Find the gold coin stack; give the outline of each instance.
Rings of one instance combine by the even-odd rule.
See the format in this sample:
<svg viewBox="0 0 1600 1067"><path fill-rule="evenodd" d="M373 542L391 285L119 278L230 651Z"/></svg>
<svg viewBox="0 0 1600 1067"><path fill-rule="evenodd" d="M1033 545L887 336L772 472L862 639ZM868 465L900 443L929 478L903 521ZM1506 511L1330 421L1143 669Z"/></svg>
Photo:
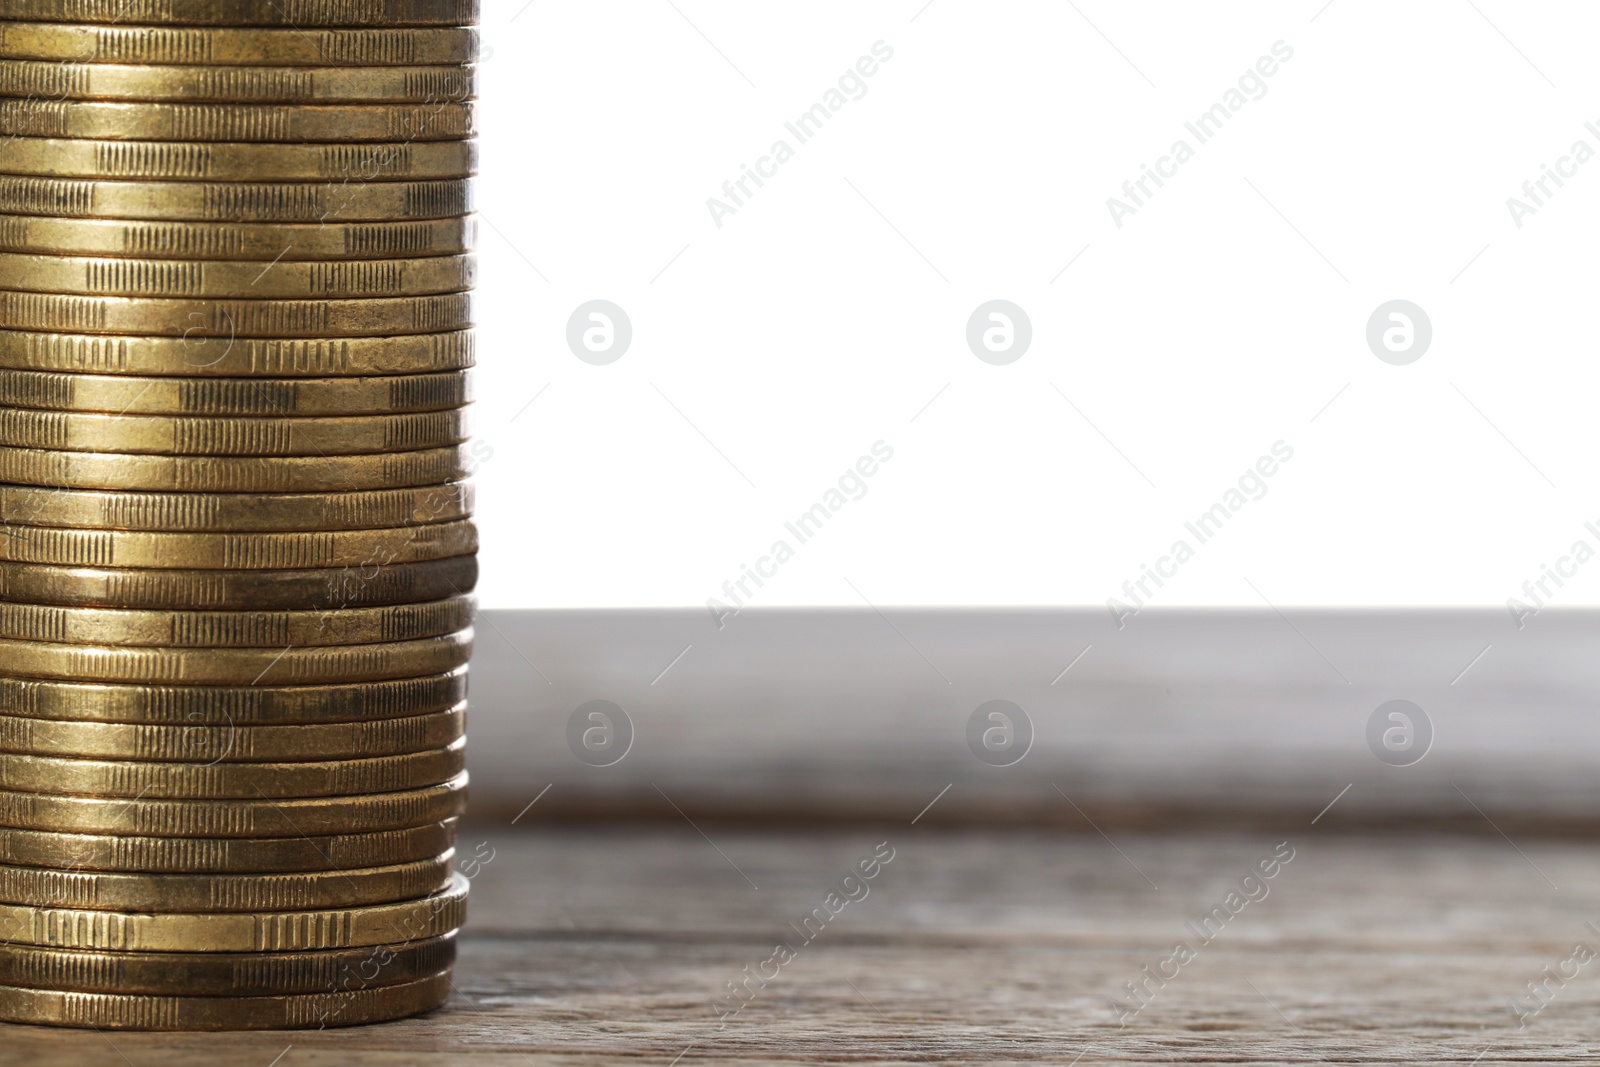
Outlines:
<svg viewBox="0 0 1600 1067"><path fill-rule="evenodd" d="M476 567L467 419L472 339L474 118L477 0L0 0L0 1020L113 1029L295 1028L362 1023L421 1013L446 999L467 886L453 868L454 822L464 806L463 729Z"/></svg>

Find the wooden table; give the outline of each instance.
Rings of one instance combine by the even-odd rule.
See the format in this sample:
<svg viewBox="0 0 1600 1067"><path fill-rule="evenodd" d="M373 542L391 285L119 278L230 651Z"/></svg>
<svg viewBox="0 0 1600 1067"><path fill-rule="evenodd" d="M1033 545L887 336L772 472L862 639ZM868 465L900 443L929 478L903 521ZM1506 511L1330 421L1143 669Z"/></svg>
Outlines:
<svg viewBox="0 0 1600 1067"><path fill-rule="evenodd" d="M217 1036L117 1034L4 1027L0 1063L46 1067L87 1064L405 1067L409 1065L1001 1062L1387 1062L1485 1064L1600 1059L1600 959L1588 963L1521 1027L1511 1004L1545 967L1560 968L1578 941L1599 948L1600 852L1585 842L1478 835L1352 834L1296 817L1272 834L981 830L900 821L835 830L774 832L680 822L630 828L542 828L531 814L520 827L471 825L462 843L487 842L495 857L479 873L453 1001L430 1017L357 1030ZM800 924L881 841L895 857L806 943L789 923ZM1255 865L1287 847L1294 857L1263 881L1208 945L1191 931ZM1147 965L1158 968L1180 938L1197 951L1123 1026L1111 1004ZM747 967L760 968L784 937L799 951L722 1026L712 1007Z"/></svg>
<svg viewBox="0 0 1600 1067"><path fill-rule="evenodd" d="M256 1035L111 1035L0 1026L0 1064L291 1067L598 1064L989 1062L1413 1062L1469 1064L1600 1061L1600 961L1567 963L1578 941L1600 950L1600 658L1600 612L1543 613L1519 630L1504 611L1289 611L1149 612L1119 631L1102 611L749 611L717 631L702 611L488 612L480 622L470 727L473 806L460 853L495 857L478 872L453 1000L430 1017L358 1030ZM992 697L1017 701L1036 725L1034 749L1010 768L980 763L964 741L969 714ZM1364 732L1375 707L1399 696L1425 707L1439 735L1426 760L1398 768L1376 759ZM590 699L617 701L638 727L629 755L610 767L585 764L567 747L568 717ZM895 858L832 916L827 895L883 841ZM1282 843L1294 857L1231 902L1228 894ZM748 1005L723 999L750 967L777 977L750 980ZM1214 940L1189 929L1222 906ZM766 966L783 938L797 945L794 960ZM1527 997L1528 981L1547 981L1548 1006ZM1181 938L1195 958L1167 964Z"/></svg>

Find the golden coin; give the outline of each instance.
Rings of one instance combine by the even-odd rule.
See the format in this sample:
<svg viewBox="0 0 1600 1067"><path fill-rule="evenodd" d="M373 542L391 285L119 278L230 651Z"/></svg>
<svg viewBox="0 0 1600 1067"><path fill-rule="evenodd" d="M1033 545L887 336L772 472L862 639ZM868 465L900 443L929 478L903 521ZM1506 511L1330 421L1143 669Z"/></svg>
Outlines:
<svg viewBox="0 0 1600 1067"><path fill-rule="evenodd" d="M141 724L66 721L18 717L9 707L0 718L0 750L27 755L142 761L233 762L267 761L286 762L302 759L332 759L400 755L441 748L453 744L463 734L466 710L464 703L451 710L428 715L354 722L260 726L249 725Z"/></svg>
<svg viewBox="0 0 1600 1067"><path fill-rule="evenodd" d="M180 491L237 493L324 492L442 484L469 476L476 465L468 445L411 452L327 457L181 457L0 448L0 482L22 485L136 491Z"/></svg>
<svg viewBox="0 0 1600 1067"><path fill-rule="evenodd" d="M52 256L0 253L0 288L36 292L112 296L275 298L347 298L369 296L427 295L472 289L476 281L476 257L470 255L404 259L328 261L284 261L267 266L249 261L149 260Z"/></svg>
<svg viewBox="0 0 1600 1067"><path fill-rule="evenodd" d="M34 293L0 290L0 320L17 329L108 334L149 334L189 339L203 338L219 345L240 337L343 337L430 333L463 329L473 325L472 293L350 300L224 300L97 297Z"/></svg>
<svg viewBox="0 0 1600 1067"><path fill-rule="evenodd" d="M214 570L82 568L0 562L0 599L84 607L117 607L180 610L231 609L327 610L364 606L422 602L470 592L475 588L479 569L475 555L466 555L415 563L314 570L239 571Z"/></svg>
<svg viewBox="0 0 1600 1067"><path fill-rule="evenodd" d="M150 142L13 137L6 143L0 173L65 178L134 179L173 181L386 181L467 178L478 171L478 146L476 140L431 142L301 145L183 142ZM0 22L0 42L5 32Z"/></svg>
<svg viewBox="0 0 1600 1067"><path fill-rule="evenodd" d="M78 759L0 753L0 788L24 792L160 799L240 799L277 797L354 796L417 789L446 782L462 771L465 760L464 738L446 747L425 752L360 759L286 762L148 762Z"/></svg>
<svg viewBox="0 0 1600 1067"><path fill-rule="evenodd" d="M471 483L459 482L435 487L320 494L282 494L125 493L0 486L0 524L10 524L134 531L308 531L323 532L404 526L463 520L473 514L474 492Z"/></svg>
<svg viewBox="0 0 1600 1067"><path fill-rule="evenodd" d="M367 945L397 945L442 935L459 928L465 919L469 880L457 873L443 891L415 900L342 908L245 913L140 913L0 904L0 940L59 948L138 952L276 952L338 949Z"/></svg>
<svg viewBox="0 0 1600 1067"><path fill-rule="evenodd" d="M121 1031L226 1031L304 1029L370 1024L423 1013L443 1005L452 990L449 971L421 980L385 986L366 986L345 992L266 997L196 996L155 996L0 987L0 1020L14 1023Z"/></svg>
<svg viewBox="0 0 1600 1067"><path fill-rule="evenodd" d="M475 364L475 333L468 331L376 338L317 340L272 340L213 338L107 337L0 330L0 368L115 375L157 375L183 378L348 377L418 374L469 369Z"/></svg>
<svg viewBox="0 0 1600 1067"><path fill-rule="evenodd" d="M135 683L143 685L288 686L362 682L440 674L464 665L470 657L472 632L468 629L453 635L406 642L275 650L230 648L214 649L127 648L0 640L0 662L11 676L81 682Z"/></svg>
<svg viewBox="0 0 1600 1067"><path fill-rule="evenodd" d="M0 407L9 407L134 414L242 416L263 415L323 416L432 411L464 406L474 399L470 372L462 371L382 377L210 379L119 376L0 369Z"/></svg>
<svg viewBox="0 0 1600 1067"><path fill-rule="evenodd" d="M44 411L0 408L0 445L32 449L174 455L186 457L233 456L281 457L346 455L416 451L460 443L470 436L471 408L393 415L269 418L178 417Z"/></svg>
<svg viewBox="0 0 1600 1067"><path fill-rule="evenodd" d="M208 533L76 530L37 526L0 527L0 560L73 566L239 570L363 567L445 558L477 551L477 531L469 520L398 527L313 533Z"/></svg>
<svg viewBox="0 0 1600 1067"><path fill-rule="evenodd" d="M420 182L247 183L94 181L0 175L0 211L10 214L131 220L183 220L273 223L427 219L463 216L473 212L471 180L462 179ZM291 258L292 247L284 246L285 258Z"/></svg>
<svg viewBox="0 0 1600 1067"><path fill-rule="evenodd" d="M170 102L259 103L429 103L468 101L477 95L476 68L469 66L327 67L111 65L0 59L0 96L63 100L117 100Z"/></svg>
<svg viewBox="0 0 1600 1067"><path fill-rule="evenodd" d="M0 215L0 251L59 255L122 256L150 258L275 261L292 251L298 260L376 259L393 256L431 256L471 252L476 242L476 217L414 221L338 222L324 224L181 222L163 222Z"/></svg>
<svg viewBox="0 0 1600 1067"><path fill-rule="evenodd" d="M251 648L312 647L400 642L446 635L470 626L475 609L474 597L464 596L420 604L307 611L157 611L111 608L84 608L0 602L0 639L83 644L108 644L136 647L189 648L247 647Z"/></svg>
<svg viewBox="0 0 1600 1067"><path fill-rule="evenodd" d="M307 836L362 834L428 825L463 814L468 778L465 772L448 783L417 790L373 795L276 800L167 800L110 798L0 792L0 826L78 834L104 834L170 838L248 838L279 837L299 840L303 850ZM0 927L0 942L7 935Z"/></svg>
<svg viewBox="0 0 1600 1067"><path fill-rule="evenodd" d="M0 865L0 902L41 907L126 911L227 912L325 909L388 903L431 895L449 884L453 851L433 858L395 866L353 870L269 874L215 875L88 872L65 866L56 870Z"/></svg>
<svg viewBox="0 0 1600 1067"><path fill-rule="evenodd" d="M457 715L466 697L466 671L458 668L450 673L418 678L313 687L231 687L108 685L30 680L0 676L0 708L26 722L48 720L77 725L142 727L153 724L164 729L307 730L333 744L339 730L353 731L351 736L363 736L366 728L387 721L424 719L431 723L439 715ZM277 743L264 737L240 742L244 751L276 751L256 746ZM32 737L47 737L46 726L36 726Z"/></svg>
<svg viewBox="0 0 1600 1067"><path fill-rule="evenodd" d="M332 836L261 838L132 837L0 828L0 863L58 869L174 873L244 873L307 871L331 871L414 862L451 850L457 833L455 818L402 829Z"/></svg>
<svg viewBox="0 0 1600 1067"><path fill-rule="evenodd" d="M0 56L24 59L104 63L308 66L447 65L474 62L479 54L478 31L468 28L318 30L301 32L223 27L185 28L172 26L84 25L38 22L0 22Z"/></svg>
<svg viewBox="0 0 1600 1067"><path fill-rule="evenodd" d="M18 99L0 99L0 135L133 141L319 143L440 141L468 138L476 134L476 111L473 103L295 105L135 103Z"/></svg>
<svg viewBox="0 0 1600 1067"><path fill-rule="evenodd" d="M158 26L243 26L286 27L294 31L325 27L451 26L477 24L479 17L479 0L257 0L8 0L0 19L121 24L150 24Z"/></svg>
<svg viewBox="0 0 1600 1067"><path fill-rule="evenodd" d="M381 953L370 947L314 952L256 954L208 953L118 953L54 949L17 945L0 945L0 986L49 989L67 987L79 993L149 994L224 997L247 997L326 993L357 976L367 989L416 981L449 968L457 957L454 933L418 941Z"/></svg>

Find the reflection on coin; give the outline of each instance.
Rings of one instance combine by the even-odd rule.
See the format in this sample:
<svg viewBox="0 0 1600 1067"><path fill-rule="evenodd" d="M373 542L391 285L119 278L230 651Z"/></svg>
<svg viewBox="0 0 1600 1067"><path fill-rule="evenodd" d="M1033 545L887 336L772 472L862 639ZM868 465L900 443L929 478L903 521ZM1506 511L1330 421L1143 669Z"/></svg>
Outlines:
<svg viewBox="0 0 1600 1067"><path fill-rule="evenodd" d="M8 141L0 167L3 173L38 177L222 182L227 181L272 182L313 181L358 182L466 178L478 172L477 141L459 141L302 145L109 140L17 137Z"/></svg>
<svg viewBox="0 0 1600 1067"><path fill-rule="evenodd" d="M457 873L443 891L416 900L345 908L253 913L176 913L87 912L83 909L0 904L0 937L7 941L59 948L120 951L195 952L273 952L339 949L355 946L399 944L436 937L459 928L465 919L468 880Z"/></svg>
<svg viewBox="0 0 1600 1067"><path fill-rule="evenodd" d="M463 180L412 182L245 183L96 181L0 175L0 209L11 214L137 220L192 220L254 223L352 221L462 217L472 211L471 182ZM179 274L181 267L169 266L170 273Z"/></svg>
<svg viewBox="0 0 1600 1067"><path fill-rule="evenodd" d="M305 570L169 570L78 567L0 562L0 597L25 603L53 603L68 606L188 610L256 608L262 610L332 610L350 607L422 602L473 592L479 572L475 555L465 555L413 563Z"/></svg>
<svg viewBox="0 0 1600 1067"><path fill-rule="evenodd" d="M469 331L377 338L303 339L252 339L209 336L197 333L178 338L126 336L113 337L0 330L0 368L110 375L154 375L211 378L270 378L405 375L471 368L475 361L474 335Z"/></svg>
<svg viewBox="0 0 1600 1067"><path fill-rule="evenodd" d="M101 25L40 22L0 21L0 57L60 61L178 65L366 66L399 64L443 65L473 62L478 58L478 31L469 27L431 28L330 29L313 32L286 32L270 29L222 27L137 26L120 19L114 24Z"/></svg>
<svg viewBox="0 0 1600 1067"><path fill-rule="evenodd" d="M313 648L222 648L198 649L130 648L0 640L0 659L14 675L44 679L89 682L226 686L330 684L403 678L447 672L465 664L470 656L472 634L470 630L446 636L406 642Z"/></svg>
<svg viewBox="0 0 1600 1067"><path fill-rule="evenodd" d="M69 758L200 763L345 759L377 757L422 752L454 744L462 735L465 722L465 703L453 709L424 716L382 719L366 722L253 726L184 724L179 730L164 724L155 725L34 719L8 715L0 719L0 751L30 755Z"/></svg>
<svg viewBox="0 0 1600 1067"><path fill-rule="evenodd" d="M76 993L151 994L220 997L246 997L328 993L355 974L370 989L414 981L446 970L457 957L454 932L379 952L370 947L314 952L245 954L237 953L124 953L42 948L15 944L0 946L0 986L35 988L69 987Z"/></svg>
<svg viewBox="0 0 1600 1067"><path fill-rule="evenodd" d="M470 625L475 611L474 597L466 596L419 604L320 611L261 612L247 611L219 612L160 611L107 608L84 608L0 602L0 638L29 641L50 640L73 644L104 644L177 648L268 647L347 645L414 640L452 633Z"/></svg>
<svg viewBox="0 0 1600 1067"><path fill-rule="evenodd" d="M178 736L191 729L246 730L269 726L294 731L323 729L316 724L342 724L342 728L359 731L391 718L405 720L449 712L453 716L466 697L465 669L430 676L363 683L300 687L251 686L234 687L121 685L46 681L0 676L0 704L25 723L55 720L76 724L116 724L118 729L139 729L141 723L183 727ZM42 736L43 725L11 728L39 732L23 736ZM247 751L254 742L245 739L235 741Z"/></svg>
<svg viewBox="0 0 1600 1067"><path fill-rule="evenodd" d="M419 753L361 759L259 763L199 762L145 762L62 758L0 753L0 788L24 792L160 799L231 799L281 797L353 796L416 789L448 781L463 770L465 744L459 739L447 747Z"/></svg>
<svg viewBox="0 0 1600 1067"><path fill-rule="evenodd" d="M323 416L434 411L462 406L473 400L471 374L467 371L373 377L320 378L189 379L0 369L0 407L134 414L238 416Z"/></svg>
<svg viewBox="0 0 1600 1067"><path fill-rule="evenodd" d="M477 535L474 523L466 520L388 528L312 533L203 533L81 530L16 525L0 529L0 559L45 564L141 568L222 569L295 569L374 566L444 558L477 551Z"/></svg>
<svg viewBox="0 0 1600 1067"><path fill-rule="evenodd" d="M416 790L366 796L273 800L163 800L111 798L0 792L0 826L74 834L104 834L170 838L255 838L278 837L300 839L307 836L360 834L428 825L463 814L468 776L464 773L444 784Z"/></svg>
<svg viewBox="0 0 1600 1067"><path fill-rule="evenodd" d="M479 0L317 0L315 4L283 3L279 0L70 0L8 0L0 19L121 24L153 23L164 26L279 26L303 32L312 27L384 27L476 24L479 19Z"/></svg>
<svg viewBox="0 0 1600 1067"><path fill-rule="evenodd" d="M34 525L99 529L157 531L318 531L322 532L405 526L462 520L473 513L474 492L471 483L457 482L432 487L319 494L273 494L125 493L0 485L0 525Z"/></svg>
<svg viewBox="0 0 1600 1067"><path fill-rule="evenodd" d="M467 445L409 452L343 456L263 457L192 457L57 451L0 447L0 482L29 486L137 491L179 491L233 493L276 493L323 492L435 485L467 477L475 467Z"/></svg>
<svg viewBox="0 0 1600 1067"><path fill-rule="evenodd" d="M162 66L66 62L42 62L0 58L0 95L55 100L108 100L223 103L430 103L467 101L477 95L476 70L467 66L401 67Z"/></svg>
<svg viewBox="0 0 1600 1067"><path fill-rule="evenodd" d="M365 1024L413 1015L439 1007L448 997L451 987L447 972L423 980L396 985L357 988L347 992L270 997L180 996L144 996L0 987L0 1020L16 1023L93 1028L99 1030L198 1031L277 1030Z"/></svg>
<svg viewBox="0 0 1600 1067"><path fill-rule="evenodd" d="M476 260L472 255L421 258L349 261L282 261L264 268L259 262L154 260L48 256L0 252L0 289L87 295L244 298L348 298L434 294L464 291L475 285Z"/></svg>
<svg viewBox="0 0 1600 1067"><path fill-rule="evenodd" d="M185 142L391 142L451 140L473 136L476 128L476 107L470 103L412 104L293 105L127 103L16 99L0 100L0 134L13 136Z"/></svg>
<svg viewBox="0 0 1600 1067"><path fill-rule="evenodd" d="M120 873L80 871L67 867L57 870L0 865L0 903L105 911L249 912L324 909L389 903L431 895L448 886L454 853L448 852L430 859L386 867L338 871L236 875Z"/></svg>
<svg viewBox="0 0 1600 1067"><path fill-rule="evenodd" d="M122 836L30 830L0 827L0 863L57 869L182 873L247 873L339 870L401 864L427 859L450 850L455 839L455 818L408 828L341 835L248 839Z"/></svg>
<svg viewBox="0 0 1600 1067"><path fill-rule="evenodd" d="M473 325L473 301L471 293L461 293L392 298L307 300L264 300L95 297L0 290L0 319L21 329L106 334L149 334L184 339L199 336L209 339L374 336L459 330Z"/></svg>
<svg viewBox="0 0 1600 1067"><path fill-rule="evenodd" d="M0 409L0 444L17 448L175 455L189 457L228 456L321 456L403 452L443 447L464 441L470 433L471 408L391 415L296 418L248 417L244 418L125 415Z"/></svg>
<svg viewBox="0 0 1600 1067"><path fill-rule="evenodd" d="M399 222L257 223L173 222L7 215L0 217L0 251L51 255L118 256L187 260L242 260L275 261L292 251L298 260L364 260L395 256L453 255L472 251L476 241L476 217ZM184 338L197 336L186 326ZM191 362L204 362L196 352Z"/></svg>

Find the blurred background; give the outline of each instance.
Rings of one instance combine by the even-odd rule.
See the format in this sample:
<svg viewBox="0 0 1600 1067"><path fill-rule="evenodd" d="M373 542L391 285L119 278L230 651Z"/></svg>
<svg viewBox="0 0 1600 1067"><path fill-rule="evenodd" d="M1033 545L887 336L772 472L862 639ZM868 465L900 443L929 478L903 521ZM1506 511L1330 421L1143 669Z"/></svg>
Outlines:
<svg viewBox="0 0 1600 1067"><path fill-rule="evenodd" d="M1135 11L1102 5L811 4L800 7L634 2L602 8L518 0L486 12L481 181L484 278L478 450L484 574L473 731L477 810L513 813L548 784L544 805L572 816L671 815L671 809L788 819L889 818L951 783L942 818L1071 821L1052 781L1107 818L1313 810L1350 784L1329 820L1394 810L1580 817L1589 799L1589 608L1600 602L1590 414L1598 380L1587 310L1596 268L1581 239L1600 219L1595 70L1581 51L1600 15L1577 4L1497 11L1440 0L1382 12L1357 0ZM1027 759L997 769L971 755L967 719L987 700L1014 702L1035 731ZM1389 700L1412 701L1432 731L1409 766L1373 756L1368 719ZM588 701L609 701L628 718L632 741L609 767L568 743L569 718Z"/></svg>

